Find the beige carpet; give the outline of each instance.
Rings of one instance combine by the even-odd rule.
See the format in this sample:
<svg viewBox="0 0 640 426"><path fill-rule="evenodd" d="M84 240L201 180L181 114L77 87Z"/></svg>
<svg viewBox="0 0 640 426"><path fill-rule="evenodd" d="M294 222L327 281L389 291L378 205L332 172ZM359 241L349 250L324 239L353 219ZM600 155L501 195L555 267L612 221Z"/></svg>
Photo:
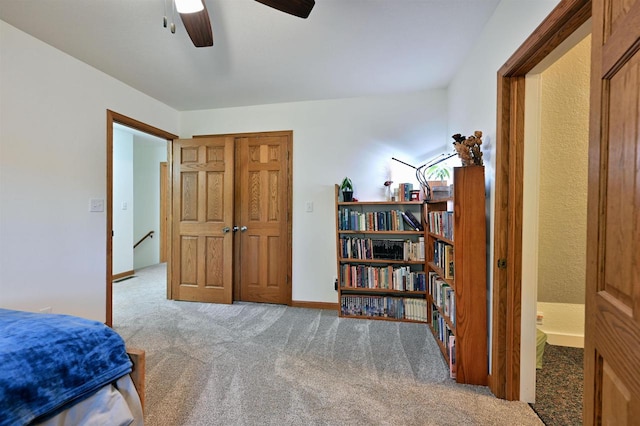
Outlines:
<svg viewBox="0 0 640 426"><path fill-rule="evenodd" d="M114 327L130 345L147 351L147 389L146 424L151 426L188 425L536 425L543 424L527 404L495 399L486 387L458 385L448 378L446 367L434 340L425 325L406 323L338 318L335 311L305 309L265 304L239 303L223 305L168 301L166 297L164 264L137 271L134 278L114 284Z"/></svg>

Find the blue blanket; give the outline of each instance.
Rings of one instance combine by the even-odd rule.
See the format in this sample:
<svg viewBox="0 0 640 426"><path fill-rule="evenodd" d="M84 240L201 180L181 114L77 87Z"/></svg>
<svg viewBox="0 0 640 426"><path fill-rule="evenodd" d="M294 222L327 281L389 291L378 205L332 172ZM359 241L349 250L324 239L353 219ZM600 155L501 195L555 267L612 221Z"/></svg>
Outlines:
<svg viewBox="0 0 640 426"><path fill-rule="evenodd" d="M60 411L69 405L89 396L105 385L130 372L132 364L126 352L124 341L116 332L99 322L66 315L32 313L0 309L0 425L26 425L35 419L47 417Z"/></svg>

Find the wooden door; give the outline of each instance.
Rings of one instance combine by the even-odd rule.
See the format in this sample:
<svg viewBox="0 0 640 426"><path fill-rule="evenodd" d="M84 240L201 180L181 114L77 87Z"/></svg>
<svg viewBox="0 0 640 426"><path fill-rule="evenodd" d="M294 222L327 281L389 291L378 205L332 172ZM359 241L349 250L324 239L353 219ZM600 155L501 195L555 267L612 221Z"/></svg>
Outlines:
<svg viewBox="0 0 640 426"><path fill-rule="evenodd" d="M593 0L593 37L589 166L588 230L587 241L587 286L586 303L584 424L637 425L640 421L640 0Z"/></svg>
<svg viewBox="0 0 640 426"><path fill-rule="evenodd" d="M281 304L291 304L291 292L290 265L291 260L290 233L290 190L289 173L291 142L291 133L287 132L282 134L269 134L236 138L238 178L237 176L238 208L239 244L240 262L237 268L239 281L240 300Z"/></svg>
<svg viewBox="0 0 640 426"><path fill-rule="evenodd" d="M233 233L234 167L234 141L232 137L212 137L187 140L177 140L173 142L172 183L172 265L171 272L172 298L179 300L222 303L232 303L233 258Z"/></svg>

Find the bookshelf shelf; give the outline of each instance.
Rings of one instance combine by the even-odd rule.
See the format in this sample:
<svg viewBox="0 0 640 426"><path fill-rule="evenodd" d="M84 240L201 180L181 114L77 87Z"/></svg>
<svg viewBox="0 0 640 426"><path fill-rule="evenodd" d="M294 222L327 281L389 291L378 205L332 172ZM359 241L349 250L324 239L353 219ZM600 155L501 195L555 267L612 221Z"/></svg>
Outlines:
<svg viewBox="0 0 640 426"><path fill-rule="evenodd" d="M451 287L455 289L455 284L454 280L445 277L444 272L443 270L432 262L428 262L428 266L429 270L435 272L438 276L440 278L444 281Z"/></svg>
<svg viewBox="0 0 640 426"><path fill-rule="evenodd" d="M390 264L399 265L403 264L410 265L424 265L424 261L418 261L420 260L412 261L384 259L366 259L344 258L339 258L339 262L344 263L357 263L362 264L360 263L373 264Z"/></svg>
<svg viewBox="0 0 640 426"><path fill-rule="evenodd" d="M425 297L427 291L411 291L405 290L383 289L370 288L348 287L342 287L341 291L345 293L350 293L350 292L366 294L368 293L377 294L382 294L405 295L413 295Z"/></svg>
<svg viewBox="0 0 640 426"><path fill-rule="evenodd" d="M338 230L338 234L364 234L377 235L375 234L382 235L424 235L424 232L420 231L377 231L355 230Z"/></svg>
<svg viewBox="0 0 640 426"><path fill-rule="evenodd" d="M426 236L422 215L423 201L411 201L386 202L382 201L354 202L339 202L339 189L336 184L336 232L339 317L427 323L429 319L426 286L425 240Z"/></svg>
<svg viewBox="0 0 640 426"><path fill-rule="evenodd" d="M345 318L362 319L379 320L388 321L405 322L420 323L424 323L424 321L420 320L402 319L398 319L389 317L375 316L350 315L341 315L341 317ZM440 350L443 350L442 346Z"/></svg>
<svg viewBox="0 0 640 426"><path fill-rule="evenodd" d="M428 232L428 236L434 239L439 240L446 243L453 245L453 240L445 238L445 237L439 234Z"/></svg>
<svg viewBox="0 0 640 426"><path fill-rule="evenodd" d="M430 328L457 382L486 386L488 376L486 261L486 232L484 168L479 166L454 168L454 193L452 199L425 202L423 214L427 221L426 244L426 266L428 274L427 297Z"/></svg>
<svg viewBox="0 0 640 426"><path fill-rule="evenodd" d="M387 206L391 204L396 205L421 205L424 203L421 201L396 201L392 202L384 201L356 201L352 202L338 202L338 206Z"/></svg>

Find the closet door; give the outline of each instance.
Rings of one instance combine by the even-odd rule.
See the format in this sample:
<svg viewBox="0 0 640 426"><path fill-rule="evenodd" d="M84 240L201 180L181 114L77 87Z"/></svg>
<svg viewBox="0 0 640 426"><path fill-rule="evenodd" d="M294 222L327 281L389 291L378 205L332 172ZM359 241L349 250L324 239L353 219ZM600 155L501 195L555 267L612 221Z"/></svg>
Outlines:
<svg viewBox="0 0 640 426"><path fill-rule="evenodd" d="M175 140L173 144L172 183L172 213L171 276L172 298L178 300L221 303L232 303L233 265L234 151L234 137L209 137L184 140Z"/></svg>
<svg viewBox="0 0 640 426"><path fill-rule="evenodd" d="M239 261L236 268L239 281L239 299L245 301L285 304L291 304L291 281L290 188L290 170L291 132L278 133L236 138L237 166L236 191L238 195L236 222L240 229L236 236L239 241Z"/></svg>

